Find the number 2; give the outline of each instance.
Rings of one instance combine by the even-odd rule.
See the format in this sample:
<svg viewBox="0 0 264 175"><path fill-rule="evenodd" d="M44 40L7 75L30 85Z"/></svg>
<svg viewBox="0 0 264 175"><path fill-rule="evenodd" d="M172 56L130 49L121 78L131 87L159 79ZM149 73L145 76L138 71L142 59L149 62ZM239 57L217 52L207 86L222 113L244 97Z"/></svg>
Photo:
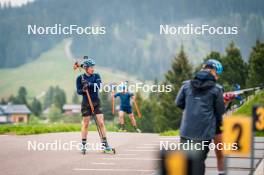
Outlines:
<svg viewBox="0 0 264 175"><path fill-rule="evenodd" d="M237 124L234 124L232 129L233 131L233 132L237 130L238 132L237 139L236 137L235 143L237 143L237 147L238 147L237 151L241 150L241 146L240 142L242 134L242 127L239 123L235 123Z"/></svg>

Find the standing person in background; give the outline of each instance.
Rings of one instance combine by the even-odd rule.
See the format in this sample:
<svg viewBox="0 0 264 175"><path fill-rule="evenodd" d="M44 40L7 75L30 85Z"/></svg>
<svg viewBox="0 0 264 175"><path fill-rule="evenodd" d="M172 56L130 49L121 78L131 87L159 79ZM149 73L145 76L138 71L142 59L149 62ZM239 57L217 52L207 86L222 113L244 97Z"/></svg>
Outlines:
<svg viewBox="0 0 264 175"><path fill-rule="evenodd" d="M208 146L218 133L216 130L221 127L222 121L222 116L225 111L222 86L221 88L217 83L216 85L216 81L223 70L223 68L220 62L214 59L210 59L204 63L202 68L195 76L193 80L185 81L183 85L179 91L176 100L176 105L184 111L180 128L180 133L181 143L189 143L198 145L203 145L203 149L199 150L189 150L194 152L197 156L193 163L192 174L199 175L205 175L205 161L210 148ZM220 135L216 141L217 143L222 141ZM219 174L223 174L225 172L219 171Z"/></svg>

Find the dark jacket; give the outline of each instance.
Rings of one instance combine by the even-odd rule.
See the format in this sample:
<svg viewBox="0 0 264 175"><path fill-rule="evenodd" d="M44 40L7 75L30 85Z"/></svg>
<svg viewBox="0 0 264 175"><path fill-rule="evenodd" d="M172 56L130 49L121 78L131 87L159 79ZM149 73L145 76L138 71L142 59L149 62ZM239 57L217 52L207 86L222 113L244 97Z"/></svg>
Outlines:
<svg viewBox="0 0 264 175"><path fill-rule="evenodd" d="M193 80L186 81L179 91L176 100L176 105L183 110L183 115L180 128L180 133L181 137L182 137L194 140L211 140L215 135L216 125L216 121L221 121L225 110L223 98L223 91L221 87L216 84L214 76L210 72L204 71L198 72Z"/></svg>
<svg viewBox="0 0 264 175"><path fill-rule="evenodd" d="M88 91L91 98L92 102L96 102L100 101L98 93L99 89L101 86L101 79L99 74L93 74L89 76L85 74L81 74L83 75L78 76L76 80L76 85L77 93L83 97L82 104L88 104L88 99L86 95L83 91L82 77L88 84Z"/></svg>

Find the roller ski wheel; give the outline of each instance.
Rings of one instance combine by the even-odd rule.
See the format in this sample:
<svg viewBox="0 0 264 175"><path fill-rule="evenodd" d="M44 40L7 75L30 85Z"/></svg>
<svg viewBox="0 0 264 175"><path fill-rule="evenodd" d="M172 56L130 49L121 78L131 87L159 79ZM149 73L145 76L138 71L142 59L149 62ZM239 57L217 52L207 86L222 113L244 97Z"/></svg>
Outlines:
<svg viewBox="0 0 264 175"><path fill-rule="evenodd" d="M85 155L86 153L86 145L81 145L80 148L82 154Z"/></svg>
<svg viewBox="0 0 264 175"><path fill-rule="evenodd" d="M110 154L116 154L116 152L115 148L108 147L104 149L103 152L103 153Z"/></svg>

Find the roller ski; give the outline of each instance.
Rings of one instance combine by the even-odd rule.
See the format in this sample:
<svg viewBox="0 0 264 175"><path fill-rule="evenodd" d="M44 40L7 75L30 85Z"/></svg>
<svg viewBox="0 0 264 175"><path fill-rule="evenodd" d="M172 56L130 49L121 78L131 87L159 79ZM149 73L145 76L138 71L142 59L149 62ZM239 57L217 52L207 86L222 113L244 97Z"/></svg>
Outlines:
<svg viewBox="0 0 264 175"><path fill-rule="evenodd" d="M115 148L110 147L108 143L106 138L104 137L101 138L102 142L102 145L103 153L110 154L115 154L116 153Z"/></svg>
<svg viewBox="0 0 264 175"><path fill-rule="evenodd" d="M109 147L104 147L103 153L110 154L115 154L116 152L115 148L110 147L108 146Z"/></svg>

